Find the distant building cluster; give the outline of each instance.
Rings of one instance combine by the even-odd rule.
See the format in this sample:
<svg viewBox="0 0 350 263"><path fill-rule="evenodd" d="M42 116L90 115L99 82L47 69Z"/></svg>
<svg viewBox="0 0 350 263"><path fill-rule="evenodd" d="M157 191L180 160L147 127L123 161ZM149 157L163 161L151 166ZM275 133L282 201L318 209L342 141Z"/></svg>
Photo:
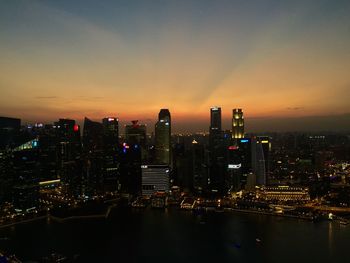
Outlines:
<svg viewBox="0 0 350 263"><path fill-rule="evenodd" d="M349 137L326 137L322 135L275 134L263 135L246 134L243 109L232 109L232 130L222 130L222 112L220 107L210 107L209 132L188 135L172 134L172 123L170 111L166 109L160 109L153 134L147 133L147 126L134 119L124 127L124 133L121 133L118 117L107 117L98 122L85 117L82 129L74 119L60 119L52 124L21 125L21 119L0 117L0 204L11 203L17 211L30 211L40 206L42 199L40 195L55 197L48 193L49 189L56 189L60 199L72 200L76 199L83 200L108 193L117 193L148 197L154 196L155 207L164 201L164 195L176 189L198 196L217 197L227 196L241 191L256 192L260 199L267 201L282 200L307 200L313 197L329 194L331 185L348 186L349 176ZM329 195L330 199L346 205L348 201L340 195Z"/></svg>

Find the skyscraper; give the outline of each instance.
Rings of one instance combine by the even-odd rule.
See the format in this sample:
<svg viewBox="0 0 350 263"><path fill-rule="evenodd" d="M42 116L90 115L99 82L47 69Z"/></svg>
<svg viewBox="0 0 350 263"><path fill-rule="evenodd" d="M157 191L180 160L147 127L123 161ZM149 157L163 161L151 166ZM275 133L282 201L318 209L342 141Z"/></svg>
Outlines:
<svg viewBox="0 0 350 263"><path fill-rule="evenodd" d="M112 150L117 148L118 147L119 137L119 122L118 118L114 117L106 117L105 119L104 117L102 121L103 129L104 145L107 151L108 150Z"/></svg>
<svg viewBox="0 0 350 263"><path fill-rule="evenodd" d="M155 162L158 164L170 164L171 148L171 118L170 113L168 109L161 109L159 113L158 121L155 125Z"/></svg>
<svg viewBox="0 0 350 263"><path fill-rule="evenodd" d="M54 124L53 128L57 130L57 138L58 142L57 157L58 164L59 176L63 185L64 191L77 196L80 194L81 178L81 142L80 127L76 124L75 120L67 119L59 119L59 121Z"/></svg>
<svg viewBox="0 0 350 263"><path fill-rule="evenodd" d="M103 156L104 158L103 147L103 127L102 123L96 122L89 119L85 117L84 121L83 140L84 163L83 172L83 191L82 191L85 196L90 196L100 192L103 192L104 188L103 167L104 163Z"/></svg>
<svg viewBox="0 0 350 263"><path fill-rule="evenodd" d="M125 128L125 135L126 143L130 145L137 145L142 147L146 147L146 125L138 123L138 120L133 120L131 125L126 125Z"/></svg>
<svg viewBox="0 0 350 263"><path fill-rule="evenodd" d="M226 151L221 126L221 107L212 107L210 110L210 117L209 140L209 153L210 159L209 157L210 162L209 166L210 174L208 184L209 182L209 187L213 193L218 193L222 192L224 188L224 184L226 169L225 165L226 159Z"/></svg>
<svg viewBox="0 0 350 263"><path fill-rule="evenodd" d="M253 172L256 176L256 181L258 185L266 185L267 183L269 171L269 157L270 145L270 141L268 136L259 136L252 138L252 170Z"/></svg>
<svg viewBox="0 0 350 263"><path fill-rule="evenodd" d="M13 204L16 210L25 211L37 207L39 202L39 186L38 184L40 172L39 153L39 146L38 139L34 139L29 141L24 144L17 147L12 150L13 160L13 170L14 174L13 187Z"/></svg>
<svg viewBox="0 0 350 263"><path fill-rule="evenodd" d="M146 160L147 155L146 142L146 125L142 124L139 124L137 120L133 120L131 125L125 125L125 141L122 145L121 161L121 165L120 169L122 190L129 193L138 194L141 192L142 179L141 174L141 165L142 161Z"/></svg>
<svg viewBox="0 0 350 263"><path fill-rule="evenodd" d="M242 161L239 149L239 147L232 145L228 147L227 158L227 175L225 178L225 190L233 191L237 191L241 189L242 171Z"/></svg>
<svg viewBox="0 0 350 263"><path fill-rule="evenodd" d="M191 147L192 153L192 171L193 185L193 189L198 195L207 191L208 176L207 159L207 153L203 144L200 143L193 139Z"/></svg>
<svg viewBox="0 0 350 263"><path fill-rule="evenodd" d="M83 140L83 147L85 152L102 150L103 144L103 127L101 123L93 121L85 117L84 121Z"/></svg>
<svg viewBox="0 0 350 263"><path fill-rule="evenodd" d="M243 113L242 109L233 109L232 124L232 138L235 139L240 139L244 137L244 120Z"/></svg>
<svg viewBox="0 0 350 263"><path fill-rule="evenodd" d="M222 108L214 106L216 107L211 107L210 112L210 129L209 133L213 135L219 133L221 133L221 109Z"/></svg>
<svg viewBox="0 0 350 263"><path fill-rule="evenodd" d="M103 130L104 151L103 154L103 170L104 190L112 192L118 190L119 186L119 172L120 168L119 167L120 163L118 151L119 147L119 123L118 118L114 117L107 117L102 120Z"/></svg>

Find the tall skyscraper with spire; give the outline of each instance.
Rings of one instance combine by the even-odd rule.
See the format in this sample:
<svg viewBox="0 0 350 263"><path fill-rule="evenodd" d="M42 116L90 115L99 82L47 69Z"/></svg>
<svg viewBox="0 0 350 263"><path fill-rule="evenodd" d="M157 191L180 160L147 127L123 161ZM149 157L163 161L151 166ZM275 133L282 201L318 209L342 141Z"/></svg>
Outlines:
<svg viewBox="0 0 350 263"><path fill-rule="evenodd" d="M235 139L239 139L244 138L244 118L242 109L233 109L232 126L232 138Z"/></svg>
<svg viewBox="0 0 350 263"><path fill-rule="evenodd" d="M158 120L156 124L155 125L155 162L158 164L166 164L170 165L171 161L171 117L170 113L168 109L161 109L158 116Z"/></svg>

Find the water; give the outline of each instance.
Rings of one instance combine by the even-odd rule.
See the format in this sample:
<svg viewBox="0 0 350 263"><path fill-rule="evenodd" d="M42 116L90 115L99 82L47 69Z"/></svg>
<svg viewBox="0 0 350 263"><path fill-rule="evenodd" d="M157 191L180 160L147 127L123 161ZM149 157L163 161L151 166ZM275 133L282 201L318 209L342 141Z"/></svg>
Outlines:
<svg viewBox="0 0 350 263"><path fill-rule="evenodd" d="M15 254L23 260L36 260L53 252L71 256L79 254L79 262L155 262L293 262L343 262L348 256L348 246L350 239L350 226L342 226L335 222L325 222L315 223L299 220L258 215L231 213L211 213L203 215L195 215L190 212L175 210L161 211L157 210L137 211L129 209L120 209L113 211L109 219L93 219L79 220L62 223L49 222L44 220L20 225L0 230L0 237L9 236L10 240L0 240L0 247ZM262 242L257 242L257 237Z"/></svg>

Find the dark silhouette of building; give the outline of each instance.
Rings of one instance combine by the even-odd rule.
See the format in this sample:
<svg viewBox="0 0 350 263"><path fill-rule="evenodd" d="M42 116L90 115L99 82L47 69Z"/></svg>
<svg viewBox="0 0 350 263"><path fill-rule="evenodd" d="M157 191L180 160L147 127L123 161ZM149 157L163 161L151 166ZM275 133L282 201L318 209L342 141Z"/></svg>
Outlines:
<svg viewBox="0 0 350 263"><path fill-rule="evenodd" d="M238 191L241 189L242 173L242 164L241 155L239 149L239 147L235 145L232 145L228 147L227 156L227 174L225 182L225 190L232 192L233 191Z"/></svg>
<svg viewBox="0 0 350 263"><path fill-rule="evenodd" d="M102 120L103 130L104 145L105 149L110 150L114 150L118 148L119 142L119 122L118 118L114 117L107 117Z"/></svg>
<svg viewBox="0 0 350 263"><path fill-rule="evenodd" d="M251 138L243 138L237 140L237 144L239 153L241 160L241 168L242 172L241 183L242 188L244 188L247 183L249 175L252 173L252 147ZM251 186L253 184L252 180L251 182Z"/></svg>
<svg viewBox="0 0 350 263"><path fill-rule="evenodd" d="M95 151L102 151L103 147L103 130L104 132L103 126L101 123L93 121L85 117L84 121L83 140L83 148L84 152Z"/></svg>
<svg viewBox="0 0 350 263"><path fill-rule="evenodd" d="M104 163L103 142L103 133L104 131L102 123L96 122L89 119L85 117L84 121L83 142L83 157L84 161L83 174L83 187L82 191L84 195L90 197L94 195L102 193L104 189L103 167Z"/></svg>
<svg viewBox="0 0 350 263"><path fill-rule="evenodd" d="M54 124L53 128L57 129L57 139L58 143L57 152L59 176L62 183L63 191L78 197L81 193L82 175L82 169L81 171L82 164L81 155L82 151L81 142L80 127L76 124L75 120L67 119L59 119L59 121Z"/></svg>
<svg viewBox="0 0 350 263"><path fill-rule="evenodd" d="M39 143L38 139L34 139L29 141L24 144L17 147L12 151L13 159L13 187L12 189L13 193L13 197L12 201L15 209L19 211L27 211L38 207L39 199L39 181L40 173L39 150Z"/></svg>
<svg viewBox="0 0 350 263"><path fill-rule="evenodd" d="M131 125L126 125L125 128L125 142L129 145L136 147L140 147L141 157L142 161L146 161L148 157L147 144L147 126L144 124L139 124L138 120L133 120Z"/></svg>
<svg viewBox="0 0 350 263"><path fill-rule="evenodd" d="M119 171L120 167L119 152L120 147L119 146L119 127L118 118L114 117L107 117L102 120L103 128L104 153L103 156L104 161L103 162L103 168L104 190L106 192L114 192L119 190L120 180L119 175L120 177Z"/></svg>
<svg viewBox="0 0 350 263"><path fill-rule="evenodd" d="M121 190L128 193L135 194L141 194L141 165L143 161L147 159L147 144L146 129L146 125L139 124L137 120L133 120L131 125L125 125L125 141L121 147L121 157L120 168Z"/></svg>
<svg viewBox="0 0 350 263"><path fill-rule="evenodd" d="M199 194L203 194L207 192L208 190L208 176L209 172L208 165L208 152L203 144L200 143L193 139L192 144L192 169L193 185L193 189L195 193Z"/></svg>
<svg viewBox="0 0 350 263"><path fill-rule="evenodd" d="M10 148L16 146L16 139L18 136L20 130L21 124L21 120L16 118L0 117L0 151L1 149Z"/></svg>
<svg viewBox="0 0 350 263"><path fill-rule="evenodd" d="M225 142L222 131L221 126L221 107L212 107L210 110L210 118L209 139L209 143L210 161L209 165L210 169L210 174L208 183L210 188L213 193L219 193L217 194L223 193L224 189L225 176L226 172L226 153Z"/></svg>
<svg viewBox="0 0 350 263"><path fill-rule="evenodd" d="M146 125L142 124L139 124L138 120L133 120L131 125L126 125L125 128L125 137L126 143L130 144L131 145L139 145L145 148L146 148L147 137L146 136Z"/></svg>

